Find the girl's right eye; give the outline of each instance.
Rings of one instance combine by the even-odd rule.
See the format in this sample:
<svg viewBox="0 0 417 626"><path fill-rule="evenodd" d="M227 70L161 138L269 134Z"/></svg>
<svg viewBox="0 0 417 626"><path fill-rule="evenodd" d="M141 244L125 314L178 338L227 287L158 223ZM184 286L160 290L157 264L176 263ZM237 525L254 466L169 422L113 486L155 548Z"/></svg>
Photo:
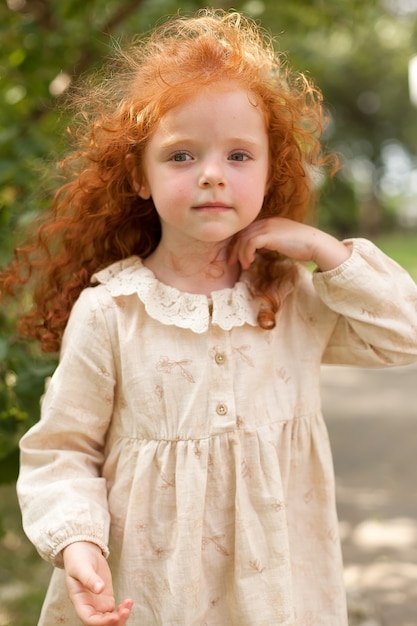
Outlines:
<svg viewBox="0 0 417 626"><path fill-rule="evenodd" d="M171 156L171 160L177 162L183 162L191 159L192 158L191 155L186 152L176 152Z"/></svg>

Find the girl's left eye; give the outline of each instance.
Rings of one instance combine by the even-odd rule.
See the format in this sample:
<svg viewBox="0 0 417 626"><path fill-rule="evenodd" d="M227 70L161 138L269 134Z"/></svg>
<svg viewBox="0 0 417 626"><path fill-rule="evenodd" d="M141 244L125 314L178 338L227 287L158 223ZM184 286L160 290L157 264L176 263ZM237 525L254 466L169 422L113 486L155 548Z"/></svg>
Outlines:
<svg viewBox="0 0 417 626"><path fill-rule="evenodd" d="M245 161L249 159L249 155L243 152L235 152L237 153L232 153L229 158L230 160L242 162L243 161Z"/></svg>
<svg viewBox="0 0 417 626"><path fill-rule="evenodd" d="M191 159L191 155L185 152L176 152L178 153L174 153L171 157L171 160L177 162L183 162Z"/></svg>

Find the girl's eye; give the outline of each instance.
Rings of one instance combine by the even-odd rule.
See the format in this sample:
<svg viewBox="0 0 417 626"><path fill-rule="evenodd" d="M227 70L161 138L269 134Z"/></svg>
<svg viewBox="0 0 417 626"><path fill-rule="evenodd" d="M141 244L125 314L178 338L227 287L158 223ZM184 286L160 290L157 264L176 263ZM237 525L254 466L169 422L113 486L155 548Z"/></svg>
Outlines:
<svg viewBox="0 0 417 626"><path fill-rule="evenodd" d="M172 155L171 160L177 162L183 162L191 159L191 157L188 153L184 152L177 152Z"/></svg>
<svg viewBox="0 0 417 626"><path fill-rule="evenodd" d="M242 152L238 152L231 154L231 156L229 158L230 160L242 162L243 161L245 161L249 159L249 157L246 153Z"/></svg>

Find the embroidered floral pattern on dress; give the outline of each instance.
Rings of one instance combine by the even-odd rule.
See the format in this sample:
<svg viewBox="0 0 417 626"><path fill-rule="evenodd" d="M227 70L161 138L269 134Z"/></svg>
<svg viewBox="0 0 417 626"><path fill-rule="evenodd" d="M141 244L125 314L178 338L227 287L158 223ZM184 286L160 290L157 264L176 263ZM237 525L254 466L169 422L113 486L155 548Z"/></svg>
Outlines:
<svg viewBox="0 0 417 626"><path fill-rule="evenodd" d="M210 322L224 330L230 330L234 327L239 327L245 324L256 326L259 306L259 302L252 298L247 284L243 278L231 288L227 288L213 292L210 298L203 294L193 294L182 291L160 282L155 276L152 271L145 267L139 257L133 256L127 259L117 262L93 275L92 284L100 283L105 285L113 297L137 294L149 316L163 324L176 326L189 329L197 333L203 333L208 330Z"/></svg>

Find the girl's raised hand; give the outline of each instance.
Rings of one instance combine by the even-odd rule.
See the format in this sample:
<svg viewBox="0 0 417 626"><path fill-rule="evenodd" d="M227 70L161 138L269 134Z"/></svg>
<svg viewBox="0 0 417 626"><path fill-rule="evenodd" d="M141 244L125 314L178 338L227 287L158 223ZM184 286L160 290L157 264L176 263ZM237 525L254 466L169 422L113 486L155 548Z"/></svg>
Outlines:
<svg viewBox="0 0 417 626"><path fill-rule="evenodd" d="M69 595L78 616L85 626L124 626L127 622L133 603L130 599L124 600L116 610L112 584L111 574L108 564L99 547L92 543L85 541L80 541L68 545L63 551L63 557L66 580Z"/></svg>
<svg viewBox="0 0 417 626"><path fill-rule="evenodd" d="M235 236L231 242L229 254L229 263L233 264L239 261L243 269L247 269L254 260L256 251L261 249L265 249L278 252L293 259L304 262L311 261L315 263L321 271L333 269L349 258L350 254L349 249L333 236L311 226L280 217L272 217L255 221Z"/></svg>

